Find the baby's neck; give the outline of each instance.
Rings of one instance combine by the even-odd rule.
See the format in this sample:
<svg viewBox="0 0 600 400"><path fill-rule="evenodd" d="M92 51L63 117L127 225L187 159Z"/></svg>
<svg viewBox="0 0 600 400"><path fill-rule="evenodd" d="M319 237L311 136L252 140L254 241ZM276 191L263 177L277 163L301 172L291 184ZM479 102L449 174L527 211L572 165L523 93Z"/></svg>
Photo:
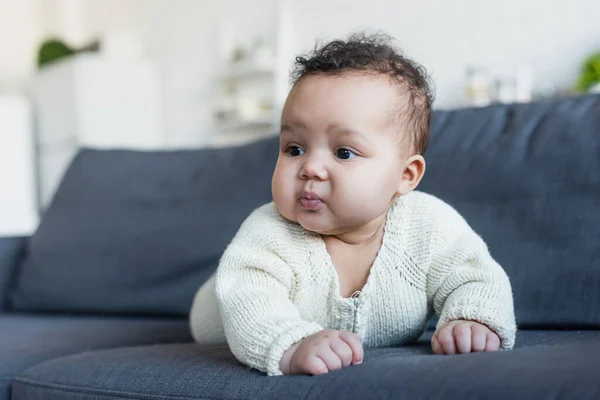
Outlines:
<svg viewBox="0 0 600 400"><path fill-rule="evenodd" d="M323 241L338 241L351 246L361 247L366 246L375 242L380 242L382 237L386 221L387 213L385 213L364 225L338 234L327 235L323 235Z"/></svg>

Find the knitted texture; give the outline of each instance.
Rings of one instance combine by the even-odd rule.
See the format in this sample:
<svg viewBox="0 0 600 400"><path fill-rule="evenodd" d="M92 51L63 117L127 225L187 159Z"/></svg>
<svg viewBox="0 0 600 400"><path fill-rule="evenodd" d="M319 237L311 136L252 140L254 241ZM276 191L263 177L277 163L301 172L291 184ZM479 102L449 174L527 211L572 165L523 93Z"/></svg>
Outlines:
<svg viewBox="0 0 600 400"><path fill-rule="evenodd" d="M337 273L320 235L306 231L301 227L282 218L272 202L253 212L243 224L221 259L216 276L198 291L191 313L192 334L199 343L208 342L210 335L203 337L202 331L222 332L236 358L243 363L272 375L280 375L279 363L285 351L300 340L323 329L333 329L351 331L357 334L365 347L395 346L417 339L425 329L427 321L434 312L440 315L439 325L455 319L473 320L484 324L497 333L501 340L501 349L513 348L516 328L511 287L507 275L489 254L486 244L454 209L435 197L419 192L413 192L397 199L388 212L381 247L372 265L366 284L360 292L350 298L341 298ZM211 309L211 303L218 306L221 318L216 318L219 312Z"/></svg>

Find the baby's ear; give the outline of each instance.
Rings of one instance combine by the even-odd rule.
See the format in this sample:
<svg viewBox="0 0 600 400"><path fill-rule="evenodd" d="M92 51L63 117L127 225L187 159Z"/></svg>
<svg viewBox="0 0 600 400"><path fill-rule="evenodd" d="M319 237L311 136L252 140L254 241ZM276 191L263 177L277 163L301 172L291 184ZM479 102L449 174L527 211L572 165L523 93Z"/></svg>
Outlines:
<svg viewBox="0 0 600 400"><path fill-rule="evenodd" d="M416 189L422 178L425 172L426 166L424 158L420 155L413 155L407 159L404 168L402 175L401 180L398 187L397 194L404 195Z"/></svg>

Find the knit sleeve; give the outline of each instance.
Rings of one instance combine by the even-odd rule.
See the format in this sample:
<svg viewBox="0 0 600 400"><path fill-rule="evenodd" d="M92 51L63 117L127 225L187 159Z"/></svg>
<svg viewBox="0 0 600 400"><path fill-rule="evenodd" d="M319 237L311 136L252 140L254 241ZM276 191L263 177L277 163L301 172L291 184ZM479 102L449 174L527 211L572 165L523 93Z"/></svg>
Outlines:
<svg viewBox="0 0 600 400"><path fill-rule="evenodd" d="M298 341L323 329L319 324L303 320L297 308L290 299L294 276L292 269L284 260L281 253L286 248L284 243L286 236L282 224L278 224L263 210L259 209L243 224L238 233L223 255L217 273L216 291L226 338L232 352L239 361L249 366L272 375L282 375L279 364L284 352Z"/></svg>
<svg viewBox="0 0 600 400"><path fill-rule="evenodd" d="M491 256L485 243L467 224L457 212L448 207L441 219L444 224L432 242L433 253L427 280L427 295L436 313L440 315L438 327L450 321L459 319L476 321L487 326L497 334L501 341L501 348L509 349L514 346L516 327L512 294L509 278L501 267Z"/></svg>

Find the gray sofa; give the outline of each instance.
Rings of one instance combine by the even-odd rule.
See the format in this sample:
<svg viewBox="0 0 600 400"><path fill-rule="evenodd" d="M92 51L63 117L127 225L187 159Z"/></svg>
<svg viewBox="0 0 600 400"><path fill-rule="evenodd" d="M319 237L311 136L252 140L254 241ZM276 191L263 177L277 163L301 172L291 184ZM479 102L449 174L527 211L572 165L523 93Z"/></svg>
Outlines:
<svg viewBox="0 0 600 400"><path fill-rule="evenodd" d="M73 162L37 231L29 238L0 238L0 399L249 399L260 398L453 399L457 398L600 399L600 96L583 96L535 103L438 112L434 113L426 176L420 189L436 195L455 206L488 243L492 255L502 264L512 280L519 331L515 350L454 356L433 356L429 346L430 330L416 343L400 348L367 349L365 363L318 377L299 376L267 377L236 362L225 346L200 346L192 343L186 319L195 291L217 266L219 256L245 217L256 207L270 200L270 176L279 149L275 137L237 148L155 152L82 150Z"/></svg>

